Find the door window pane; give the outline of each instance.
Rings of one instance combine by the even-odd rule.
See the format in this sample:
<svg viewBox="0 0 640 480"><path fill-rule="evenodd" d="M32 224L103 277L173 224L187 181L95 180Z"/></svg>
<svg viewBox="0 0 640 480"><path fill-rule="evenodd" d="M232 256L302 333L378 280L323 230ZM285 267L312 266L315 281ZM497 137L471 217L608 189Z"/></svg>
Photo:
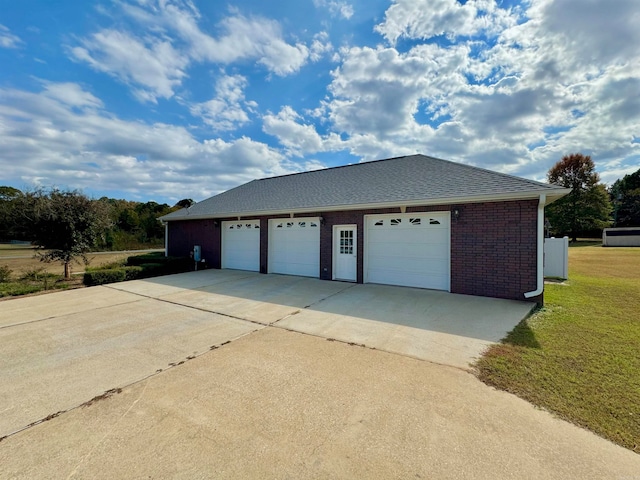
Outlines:
<svg viewBox="0 0 640 480"><path fill-rule="evenodd" d="M340 230L340 253L342 254L353 255L353 234L354 234L353 230Z"/></svg>

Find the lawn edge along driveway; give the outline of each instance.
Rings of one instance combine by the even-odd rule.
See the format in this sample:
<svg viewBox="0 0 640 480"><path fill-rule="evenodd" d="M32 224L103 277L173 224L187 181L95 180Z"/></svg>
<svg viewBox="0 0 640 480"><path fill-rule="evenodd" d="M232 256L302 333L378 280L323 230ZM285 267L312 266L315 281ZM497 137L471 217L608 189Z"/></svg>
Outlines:
<svg viewBox="0 0 640 480"><path fill-rule="evenodd" d="M640 338L640 248L604 248L597 246L582 246L569 249L569 280L563 284L546 284L544 308L515 328L501 344L491 347L477 365L477 376L488 384L515 394L563 418L588 429L635 452L640 453Z"/></svg>

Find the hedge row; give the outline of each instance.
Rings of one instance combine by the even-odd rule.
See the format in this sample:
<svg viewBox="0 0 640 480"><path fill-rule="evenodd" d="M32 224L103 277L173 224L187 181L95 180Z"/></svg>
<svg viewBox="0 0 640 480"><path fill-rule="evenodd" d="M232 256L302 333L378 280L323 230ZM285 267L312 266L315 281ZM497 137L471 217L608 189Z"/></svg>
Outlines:
<svg viewBox="0 0 640 480"><path fill-rule="evenodd" d="M124 281L178 273L189 271L192 269L193 262L191 259L182 257L165 257L161 254L154 253L128 257L126 266L101 270L96 270L84 273L83 283L87 286L93 286Z"/></svg>
<svg viewBox="0 0 640 480"><path fill-rule="evenodd" d="M165 256L162 252L155 252L133 256L128 257L127 261L127 265L134 266L138 266L147 263L154 263L165 264L184 260L184 257Z"/></svg>
<svg viewBox="0 0 640 480"><path fill-rule="evenodd" d="M83 282L87 286L92 286L125 281L138 278L142 278L143 271L142 267L132 266L123 267L85 272Z"/></svg>

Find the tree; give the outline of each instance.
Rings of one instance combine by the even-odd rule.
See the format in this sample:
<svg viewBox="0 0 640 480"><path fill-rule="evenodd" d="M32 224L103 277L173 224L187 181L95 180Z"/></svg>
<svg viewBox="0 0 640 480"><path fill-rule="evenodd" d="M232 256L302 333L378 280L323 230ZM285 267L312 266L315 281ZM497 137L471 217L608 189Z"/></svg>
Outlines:
<svg viewBox="0 0 640 480"><path fill-rule="evenodd" d="M568 233L571 237L571 241L575 242L579 233L600 229L610 225L611 204L605 186L601 184L593 162L590 156L577 153L566 155L550 169L547 176L549 182L573 190L568 195L558 200L547 207L547 216L554 232L558 234Z"/></svg>
<svg viewBox="0 0 640 480"><path fill-rule="evenodd" d="M0 186L0 240L9 240L12 236L12 228L11 219L14 206L14 200L22 195L21 191L13 187L7 186Z"/></svg>
<svg viewBox="0 0 640 480"><path fill-rule="evenodd" d="M635 172L625 176L614 183L610 190L611 199L614 206L614 227L635 227L640 226L640 168Z"/></svg>
<svg viewBox="0 0 640 480"><path fill-rule="evenodd" d="M29 240L40 250L47 250L37 254L43 262L60 261L64 266L64 277L70 279L70 263L81 258L86 265L88 261L86 254L95 248L97 242L104 234L110 223L108 206L105 202L92 200L77 190L64 191L57 189L46 190L36 189L17 198L13 216L15 227L25 239Z"/></svg>
<svg viewBox="0 0 640 480"><path fill-rule="evenodd" d="M171 209L168 204L159 204L153 201L148 201L150 202L137 204L135 208L140 219L140 231L139 238L141 242L148 242L154 239L164 239L164 228L158 218L163 215L170 213Z"/></svg>
<svg viewBox="0 0 640 480"><path fill-rule="evenodd" d="M194 204L197 203L192 199L188 198L178 201L175 205L175 207L184 208L188 208Z"/></svg>

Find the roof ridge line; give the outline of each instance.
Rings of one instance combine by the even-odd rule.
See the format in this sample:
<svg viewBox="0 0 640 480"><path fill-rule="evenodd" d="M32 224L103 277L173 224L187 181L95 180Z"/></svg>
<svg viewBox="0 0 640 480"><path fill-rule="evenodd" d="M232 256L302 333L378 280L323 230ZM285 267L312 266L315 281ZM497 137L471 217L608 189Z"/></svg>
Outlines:
<svg viewBox="0 0 640 480"><path fill-rule="evenodd" d="M413 156L426 156L422 154L414 154L410 155L407 155L395 157L379 159L367 161L359 161L358 163L354 163L343 165L337 165L335 166L322 168L314 170L310 170L299 172L295 172L287 174L277 175L270 177L266 177L253 180L256 181L269 180L273 179L305 174L323 171L333 170L350 167L355 167L363 165L370 164L392 160L396 160L401 158L405 158Z"/></svg>

